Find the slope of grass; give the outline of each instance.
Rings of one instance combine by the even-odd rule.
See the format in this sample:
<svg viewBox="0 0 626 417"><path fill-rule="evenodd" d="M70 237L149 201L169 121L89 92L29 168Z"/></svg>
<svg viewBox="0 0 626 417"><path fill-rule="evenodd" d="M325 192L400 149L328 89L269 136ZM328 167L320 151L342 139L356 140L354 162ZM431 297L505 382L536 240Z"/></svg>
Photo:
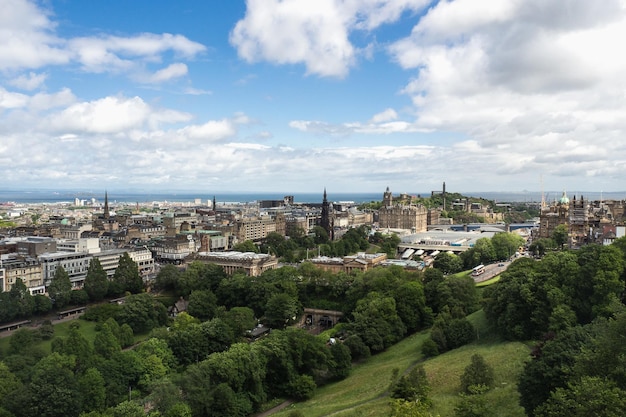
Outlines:
<svg viewBox="0 0 626 417"><path fill-rule="evenodd" d="M460 377L473 354L481 354L494 369L495 373L496 385L485 397L495 415L507 417L524 417L523 409L519 405L516 382L525 362L529 356L528 346L518 342L506 342L490 331L483 312L479 311L468 318L477 330L478 340L469 345L423 361L424 366L432 388L430 396L433 403L432 414L443 417L454 416L454 408L460 399L459 394ZM285 417L293 410L299 410L308 417L325 416L354 417L359 416L385 416L390 414L388 391L394 368L402 373L423 359L420 351L421 343L429 337L427 331L411 336L385 351L369 359L366 363L355 365L350 376L344 380L320 388L312 399L306 402L294 404L275 415L281 417Z"/></svg>

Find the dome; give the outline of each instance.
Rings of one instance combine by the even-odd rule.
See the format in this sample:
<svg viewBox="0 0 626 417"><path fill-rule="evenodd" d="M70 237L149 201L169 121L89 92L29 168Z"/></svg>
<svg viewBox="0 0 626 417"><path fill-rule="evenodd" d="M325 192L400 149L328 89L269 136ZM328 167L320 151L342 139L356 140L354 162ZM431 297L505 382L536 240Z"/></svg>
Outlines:
<svg viewBox="0 0 626 417"><path fill-rule="evenodd" d="M561 199L559 201L560 204L569 204L570 200L569 199L567 196L565 191L564 190Z"/></svg>

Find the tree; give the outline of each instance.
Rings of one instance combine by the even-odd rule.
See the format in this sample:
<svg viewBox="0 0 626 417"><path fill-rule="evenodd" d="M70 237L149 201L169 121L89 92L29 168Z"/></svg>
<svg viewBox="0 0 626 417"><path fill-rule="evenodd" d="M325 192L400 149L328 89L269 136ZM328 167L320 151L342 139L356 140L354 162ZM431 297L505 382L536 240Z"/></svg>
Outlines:
<svg viewBox="0 0 626 417"><path fill-rule="evenodd" d="M249 330L253 329L257 323L257 321L254 316L254 311L247 307L234 307L227 312L223 312L220 317L230 327L235 338L238 338L244 335Z"/></svg>
<svg viewBox="0 0 626 417"><path fill-rule="evenodd" d="M163 266L157 275L153 287L156 290L172 291L177 287L177 282L180 276L180 270L174 265L169 264L164 266Z"/></svg>
<svg viewBox="0 0 626 417"><path fill-rule="evenodd" d="M127 252L125 252L120 256L118 266L115 271L112 281L109 285L110 289L109 293L114 292L114 295L119 295L126 291L135 294L142 292L144 288L143 281L139 273L138 265L132 260Z"/></svg>
<svg viewBox="0 0 626 417"><path fill-rule="evenodd" d="M79 377L78 386L79 392L82 399L81 407L83 412L94 411L101 411L105 408L106 394L105 382L100 372L94 368L88 368L82 376Z"/></svg>
<svg viewBox="0 0 626 417"><path fill-rule="evenodd" d="M534 415L538 417L557 417L566 416L577 417L598 416L617 417L626 415L626 391L616 387L614 382L601 377L583 377L579 380L571 382L565 388L560 387L550 394L550 398L536 409Z"/></svg>
<svg viewBox="0 0 626 417"><path fill-rule="evenodd" d="M312 376L308 375L298 375L295 379L290 382L289 392L290 396L300 401L311 399L313 395L317 386Z"/></svg>
<svg viewBox="0 0 626 417"><path fill-rule="evenodd" d="M47 289L49 296L52 301L55 308L59 309L64 307L69 304L72 289L72 285L68 274L62 266L58 265L55 271L54 277L52 279L50 284Z"/></svg>
<svg viewBox="0 0 626 417"><path fill-rule="evenodd" d="M492 408L488 404L483 394L489 389L481 385L473 385L469 387L469 393L460 393L460 400L454 409L455 413L455 417L489 417L493 415Z"/></svg>
<svg viewBox="0 0 626 417"><path fill-rule="evenodd" d="M263 383L265 368L264 360L259 354L257 348L247 344L239 343L231 346L228 351L212 354L205 360L189 367L183 376L182 383L182 389L188 404L191 408L194 415L229 416L245 416L258 409L266 399Z"/></svg>
<svg viewBox="0 0 626 417"><path fill-rule="evenodd" d="M216 314L217 310L217 298L213 292L209 290L194 290L189 296L189 302L187 312L191 315L201 320L205 320L213 318Z"/></svg>
<svg viewBox="0 0 626 417"><path fill-rule="evenodd" d="M105 272L98 258L94 257L90 263L84 283L84 288L88 295L91 301L101 301L106 295L108 290L109 282L106 271Z"/></svg>
<svg viewBox="0 0 626 417"><path fill-rule="evenodd" d="M79 416L81 397L75 394L79 389L73 370L75 365L74 358L53 353L44 358L36 365L28 388L30 393L30 404L24 406L24 415L50 417L68 417Z"/></svg>
<svg viewBox="0 0 626 417"><path fill-rule="evenodd" d="M534 416L534 411L537 407L548 399L551 392L560 387L565 387L570 378L574 375L574 368L577 358L590 336L590 329L577 326L565 330L558 334L555 338L545 339L534 348L531 354L532 359L526 363L519 378L518 389L520 396L520 404L525 410L527 415Z"/></svg>
<svg viewBox="0 0 626 417"><path fill-rule="evenodd" d="M445 274L451 274L459 272L463 269L463 260L459 256L455 254L451 254L447 252L438 254L433 263L433 267L439 269Z"/></svg>
<svg viewBox="0 0 626 417"><path fill-rule="evenodd" d="M497 233L491 238L491 242L495 252L495 256L496 260L505 260L511 258L518 250L520 246L524 245L524 239L519 235L515 233L503 232L505 233Z"/></svg>
<svg viewBox="0 0 626 417"><path fill-rule="evenodd" d="M394 385L392 389L391 396L392 398L403 399L411 402L416 401L426 405L430 403L428 396L431 388L424 368L422 364L418 364L407 374L400 377L400 378Z"/></svg>
<svg viewBox="0 0 626 417"><path fill-rule="evenodd" d="M21 388L21 384L16 375L11 372L5 363L0 362L0 404L4 404L3 399L8 395L17 390Z"/></svg>
<svg viewBox="0 0 626 417"><path fill-rule="evenodd" d="M116 320L120 323L129 325L135 334L143 333L165 324L167 319L167 309L150 295L146 293L127 296L117 315Z"/></svg>
<svg viewBox="0 0 626 417"><path fill-rule="evenodd" d="M391 297L385 297L377 292L370 292L366 297L358 301L356 308L353 312L354 320L348 328L360 336L364 343L374 352L379 352L395 343L403 337L406 332L406 328L397 313L395 300Z"/></svg>
<svg viewBox="0 0 626 417"><path fill-rule="evenodd" d="M343 379L347 377L350 373L352 366L352 359L350 349L342 343L335 343L330 346L330 351L332 358L332 363L330 367L331 378L336 379Z"/></svg>
<svg viewBox="0 0 626 417"><path fill-rule="evenodd" d="M241 242L234 245L232 249L235 251L244 252L249 252L258 253L258 248L254 243L254 242L250 240L246 240L246 241Z"/></svg>
<svg viewBox="0 0 626 417"><path fill-rule="evenodd" d="M94 349L95 353L101 356L106 359L112 358L115 353L121 351L121 347L119 342L113 331L109 325L105 323L102 326L100 332L97 333L94 340Z"/></svg>
<svg viewBox="0 0 626 417"><path fill-rule="evenodd" d="M423 285L416 281L410 281L400 285L394 292L394 298L396 302L396 310L398 315L406 327L408 332L414 332L428 325L432 322L432 310L426 306L426 302Z"/></svg>
<svg viewBox="0 0 626 417"><path fill-rule="evenodd" d="M300 304L296 298L286 293L279 293L271 296L267 302L265 312L264 320L272 328L284 329L287 325L292 324L298 319L301 313L301 308Z"/></svg>
<svg viewBox="0 0 626 417"><path fill-rule="evenodd" d="M464 372L461 376L461 391L466 394L472 394L472 388L478 386L482 386L488 389L492 388L494 384L494 373L493 368L486 363L482 355L478 354L474 354L471 358L471 363L465 368Z"/></svg>

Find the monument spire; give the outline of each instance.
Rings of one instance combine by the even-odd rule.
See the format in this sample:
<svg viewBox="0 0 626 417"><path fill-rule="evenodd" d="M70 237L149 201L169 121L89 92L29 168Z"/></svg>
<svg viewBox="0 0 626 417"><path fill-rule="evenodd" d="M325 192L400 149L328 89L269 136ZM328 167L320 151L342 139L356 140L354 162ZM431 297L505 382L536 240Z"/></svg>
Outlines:
<svg viewBox="0 0 626 417"><path fill-rule="evenodd" d="M110 218L110 214L108 200L108 193L105 189L104 209L104 217L105 219L109 219Z"/></svg>

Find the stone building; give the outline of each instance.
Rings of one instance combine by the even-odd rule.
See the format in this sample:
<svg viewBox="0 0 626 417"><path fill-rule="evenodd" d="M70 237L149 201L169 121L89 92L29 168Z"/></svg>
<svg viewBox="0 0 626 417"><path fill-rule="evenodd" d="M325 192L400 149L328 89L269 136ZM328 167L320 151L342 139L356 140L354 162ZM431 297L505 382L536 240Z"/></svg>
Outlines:
<svg viewBox="0 0 626 417"><path fill-rule="evenodd" d="M267 254L260 254L249 252L243 252L229 251L227 252L199 252L187 260L188 262L197 261L214 264L221 266L227 274L232 274L240 270L244 272L249 276L257 276L268 270L276 268L278 264L277 257Z"/></svg>
<svg viewBox="0 0 626 417"><path fill-rule="evenodd" d="M428 217L428 210L424 205L411 203L405 204L394 203L393 196L388 187L383 196L382 207L378 210L379 228L400 229L405 229L410 230L415 233L418 233L427 231Z"/></svg>
<svg viewBox="0 0 626 417"><path fill-rule="evenodd" d="M322 256L310 259L308 261L318 268L335 273L340 272L344 272L349 273L357 271L363 272L383 263L383 262L387 260L387 254L385 253L366 254L361 252L355 255L344 256L343 258L339 257L328 257Z"/></svg>
<svg viewBox="0 0 626 417"><path fill-rule="evenodd" d="M552 238L555 228L560 225L566 225L568 232L568 247L573 248L578 248L585 244L590 243L591 235L591 229L590 206L589 201L582 197L577 200L575 196L571 202L564 190L561 198L553 204L547 207L543 207L540 215L539 234L539 238Z"/></svg>

